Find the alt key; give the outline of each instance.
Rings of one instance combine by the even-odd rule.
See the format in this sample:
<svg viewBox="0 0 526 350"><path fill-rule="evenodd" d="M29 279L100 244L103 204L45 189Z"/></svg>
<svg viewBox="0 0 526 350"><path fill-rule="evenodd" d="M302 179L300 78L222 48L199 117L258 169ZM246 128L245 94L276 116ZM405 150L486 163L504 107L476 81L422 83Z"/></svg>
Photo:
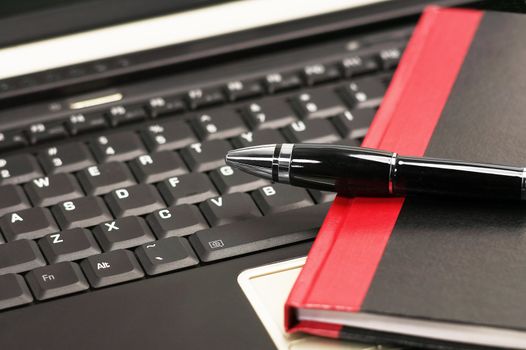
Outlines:
<svg viewBox="0 0 526 350"><path fill-rule="evenodd" d="M127 250L117 250L93 256L91 256L80 263L90 283L94 288L98 288L141 278L145 275L133 253Z"/></svg>

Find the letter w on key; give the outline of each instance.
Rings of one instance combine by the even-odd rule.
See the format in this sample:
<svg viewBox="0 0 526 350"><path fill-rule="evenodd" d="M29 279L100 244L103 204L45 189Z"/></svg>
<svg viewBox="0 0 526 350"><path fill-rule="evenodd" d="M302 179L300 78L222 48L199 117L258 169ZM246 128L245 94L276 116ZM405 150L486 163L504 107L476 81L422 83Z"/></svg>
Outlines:
<svg viewBox="0 0 526 350"><path fill-rule="evenodd" d="M119 227L116 226L116 222L114 221L110 223L105 223L105 226L107 226L107 231L109 232L115 230L119 230Z"/></svg>
<svg viewBox="0 0 526 350"><path fill-rule="evenodd" d="M33 182L36 186L40 188L47 187L49 186L49 178L47 177L41 177L43 178L38 178L33 180Z"/></svg>

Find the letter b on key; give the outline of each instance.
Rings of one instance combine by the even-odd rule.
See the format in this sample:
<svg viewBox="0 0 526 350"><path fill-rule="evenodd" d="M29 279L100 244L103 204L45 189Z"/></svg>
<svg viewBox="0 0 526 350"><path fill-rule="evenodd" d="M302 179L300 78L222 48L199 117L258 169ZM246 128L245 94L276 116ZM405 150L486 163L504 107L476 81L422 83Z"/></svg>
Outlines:
<svg viewBox="0 0 526 350"><path fill-rule="evenodd" d="M276 194L276 193L275 189L271 186L265 186L267 187L263 187L262 189L265 195L268 197Z"/></svg>

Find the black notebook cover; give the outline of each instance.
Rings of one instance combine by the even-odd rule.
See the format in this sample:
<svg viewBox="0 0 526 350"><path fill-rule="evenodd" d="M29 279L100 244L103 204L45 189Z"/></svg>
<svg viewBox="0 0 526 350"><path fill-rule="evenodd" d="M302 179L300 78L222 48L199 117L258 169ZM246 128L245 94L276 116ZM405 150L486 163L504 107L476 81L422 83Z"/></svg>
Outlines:
<svg viewBox="0 0 526 350"><path fill-rule="evenodd" d="M328 336L375 342L386 341L398 344L435 348L496 348L487 344L467 343L453 339L434 339L413 334L404 334L358 327L349 327L301 317L301 310L312 309L354 313L362 313L526 332L526 204L477 200L405 198L393 204L392 200L338 198L330 212L287 303L287 326L290 331L299 330ZM423 16L408 47L393 81L364 145L398 152L404 155L420 155L477 162L526 166L526 16L506 13L430 8ZM403 142L384 141L397 138L393 130L408 138L426 138L422 151L404 152ZM437 114L429 135L419 131L433 112ZM437 71L454 76L449 87ZM444 103L438 103L428 96L444 94ZM376 207L378 214L371 219L361 215L369 209L373 214Z"/></svg>

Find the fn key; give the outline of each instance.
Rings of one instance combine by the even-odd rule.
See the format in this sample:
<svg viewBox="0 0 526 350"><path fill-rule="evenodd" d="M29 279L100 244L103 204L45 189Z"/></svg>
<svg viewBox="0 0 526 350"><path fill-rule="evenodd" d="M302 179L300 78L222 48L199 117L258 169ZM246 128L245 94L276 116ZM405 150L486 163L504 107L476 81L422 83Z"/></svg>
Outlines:
<svg viewBox="0 0 526 350"><path fill-rule="evenodd" d="M28 282L35 295L38 300L43 300L64 295L79 292L88 289L88 284L77 264L72 262L62 262L57 264L46 266L30 271L26 276Z"/></svg>

